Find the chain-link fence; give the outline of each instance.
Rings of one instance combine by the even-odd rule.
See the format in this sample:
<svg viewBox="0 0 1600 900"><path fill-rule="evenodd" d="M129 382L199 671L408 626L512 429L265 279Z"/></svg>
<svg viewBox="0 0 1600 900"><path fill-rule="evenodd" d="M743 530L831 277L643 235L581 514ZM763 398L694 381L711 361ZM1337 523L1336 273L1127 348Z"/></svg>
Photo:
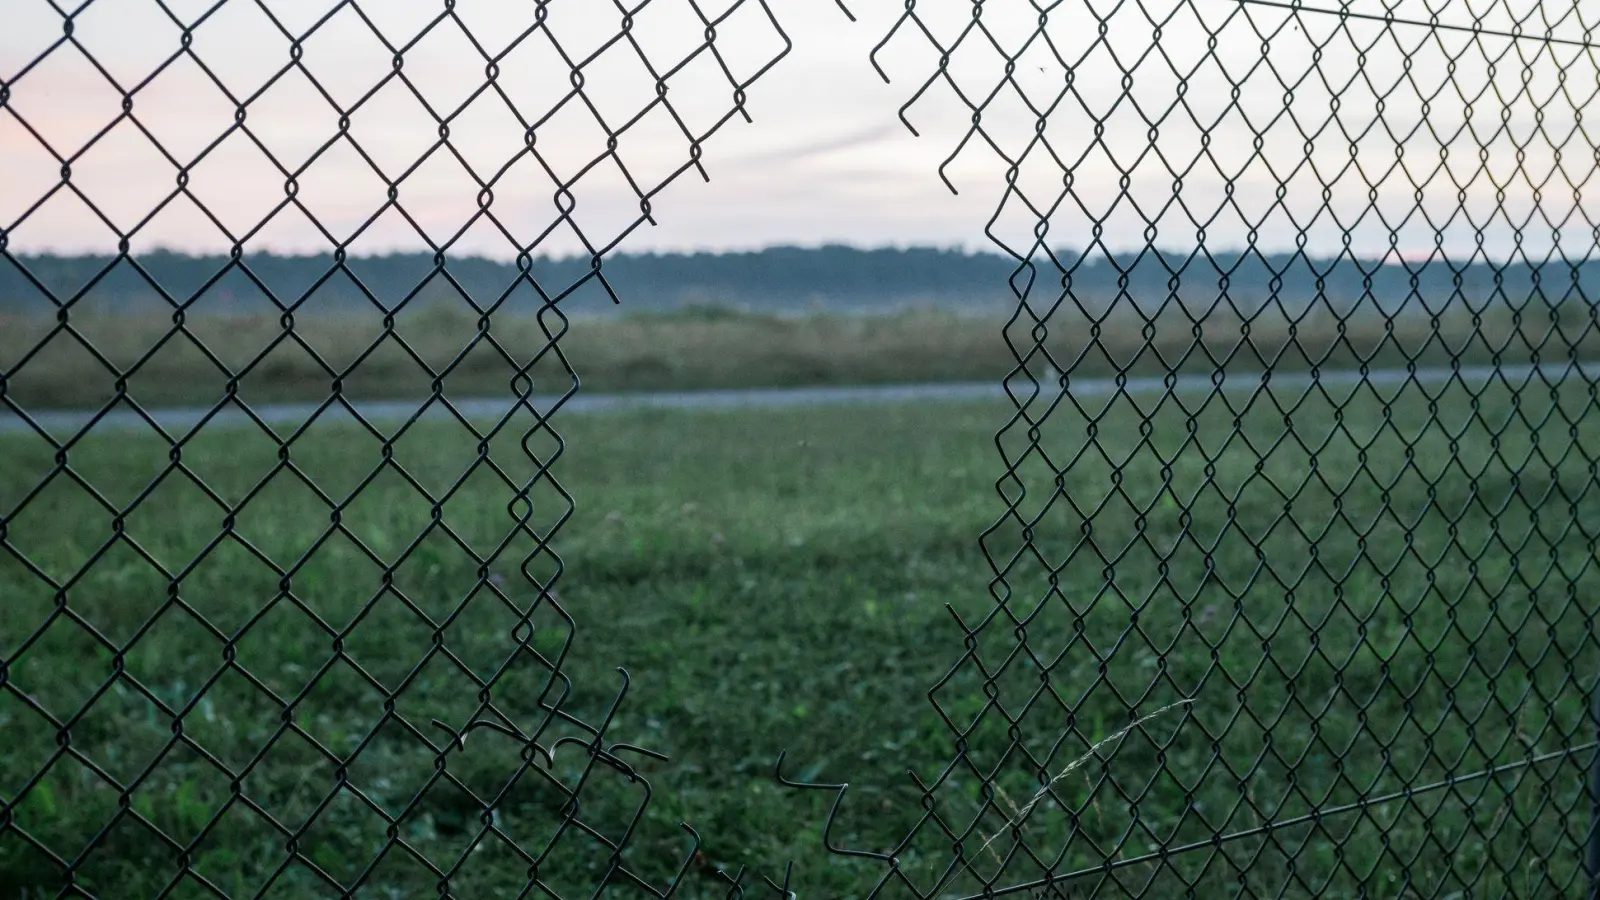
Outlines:
<svg viewBox="0 0 1600 900"><path fill-rule="evenodd" d="M552 589L563 565L550 544L573 505L550 469L565 448L550 419L579 386L557 343L569 324L560 301L588 287L609 294L600 260L635 228L651 221L652 198L698 165L704 143L743 109L745 88L787 52L787 38L764 3L651 2L606 11L571 3L486 4L8 3L0 103L12 160L0 255L53 322L4 365L0 399L14 416L0 543L5 548L4 725L0 890L109 896L386 894L584 895L619 884L670 895L673 872L634 873L621 857L651 792L635 765L657 754L606 736L628 683L574 685L563 672L575 624ZM130 248L164 220L197 218L232 251L221 267L178 285ZM77 284L9 248L64 218L115 254ZM357 254L373 234L401 232L435 254L404 294L380 296L365 285ZM420 396L398 423L377 420L343 394L346 380L385 354L405 365ZM160 297L171 325L130 353L122 322L89 309L97 285L130 278ZM246 249L288 223L323 235L328 253L314 282L289 288ZM446 260L470 232L486 233L516 254L518 276L491 294L464 291ZM363 346L339 359L296 319L313 314L332 285L368 301ZM103 386L83 421L52 422L15 389L31 370ZM268 422L254 411L292 357L332 385L324 401ZM413 311L430 291L471 310L476 327L443 359L422 357L431 322ZM277 324L247 349L205 331L204 312L245 295ZM458 369L487 359L505 403L465 413L450 397ZM153 409L197 354L211 396L175 420ZM338 220L317 195L341 188L320 173L333 168L377 197L366 218ZM559 241L580 246L593 265L574 282L535 278L535 256ZM111 144L142 167L116 176L150 183L133 194L82 173ZM582 198L622 183L632 208L591 213ZM458 196L412 195L429 167L446 167ZM513 344L490 328L514 308L536 320ZM499 516L458 500L474 490L502 498ZM429 205L475 206L442 230ZM445 440L466 452L442 461L418 446ZM412 437L428 412L457 426ZM40 153L57 177L22 179ZM157 522L190 515L208 526L165 530ZM738 72L723 55L727 35L742 44ZM601 107L584 89L597 77L610 83ZM693 856L692 835L678 835L678 853ZM428 131L395 134L395 118Z"/></svg>
<svg viewBox="0 0 1600 900"><path fill-rule="evenodd" d="M1584 112L1600 89L1591 15L1580 3L1359 0L1321 6L1260 0L906 0L872 57L884 79L911 70L904 124L955 140L938 175L996 199L985 233L1016 262L996 509L981 540L990 596L951 610L949 668L929 690L943 760L871 810L779 762L796 814L769 843L748 874L709 863L697 832L663 827L672 789L646 777L661 755L613 733L631 687L570 677L582 618L553 589L564 568L553 542L575 507L551 469L568 448L550 422L579 386L560 344L583 291L615 300L601 264L700 157L792 45L767 0L477 6L405 4L49 1L2 10L0 263L46 315L0 319L16 335L0 360L0 583L6 594L0 637L0 892L23 896L785 895L816 883L863 896L1571 896L1589 893L1594 824L1597 472L1595 259L1600 233L1587 192L1600 161ZM141 236L176 216L220 234L232 255L188 282L163 276ZM248 248L291 225L321 235L327 263L310 283L289 285ZM170 325L130 343L128 323L91 308L97 289L120 278L157 296ZM434 257L403 292L378 292L367 246L380 233L424 242ZM370 172L371 214L338 220L319 202L321 166L340 154ZM303 323L330 289L360 296L369 334L353 348L331 348ZM107 253L86 278L16 249L66 220ZM492 292L469 288L451 257L469 237L513 250L518 275ZM381 361L418 396L378 415L345 393ZM266 305L268 332L221 335L201 317L223 295ZM332 385L324 401L266 415L292 358ZM474 326L442 355L421 345L438 325L419 310L439 295L469 310ZM769 867L810 841L841 857L828 880ZM564 240L593 262L583 278L550 283L538 255ZM138 172L96 173L96 153L122 141L140 148ZM456 399L466 371L491 373L501 405ZM431 165L450 168L452 197L407 192ZM430 135L383 130L401 105L429 119ZM85 413L57 415L50 385L69 384ZM626 210L584 200L606 182L630 197ZM1095 266L1115 269L1111 296L1083 288ZM629 154L643 133L680 151ZM441 231L429 210L461 204ZM513 314L538 323L505 338Z"/></svg>

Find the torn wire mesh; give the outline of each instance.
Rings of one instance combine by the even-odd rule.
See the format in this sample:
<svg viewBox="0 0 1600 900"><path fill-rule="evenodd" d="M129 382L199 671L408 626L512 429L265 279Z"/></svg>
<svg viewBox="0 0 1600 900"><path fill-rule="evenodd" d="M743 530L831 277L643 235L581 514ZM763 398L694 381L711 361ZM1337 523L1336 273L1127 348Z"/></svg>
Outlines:
<svg viewBox="0 0 1600 900"><path fill-rule="evenodd" d="M1015 262L1016 309L1004 332L1016 364L1004 381L1015 412L999 431L1001 514L980 542L992 572L989 602L951 610L962 647L928 696L950 739L947 765L911 776L922 799L895 844L849 848L831 836L852 815L845 784L782 783L834 794L822 841L859 872L866 897L1297 896L1588 896L1594 831L1589 766L1594 755L1596 466L1594 424L1598 225L1591 192L1599 158L1585 114L1600 91L1593 18L1578 4L1510 0L1325 4L1148 0L1069 3L920 0L906 3L872 56L881 76L914 72L901 122L949 147L937 174L949 189L995 197L985 234ZM1115 267L1121 288L1113 297L1078 288L1073 275L1093 265ZM1108 366L1120 373L1112 396L1075 393L1074 382Z"/></svg>
<svg viewBox="0 0 1600 900"><path fill-rule="evenodd" d="M7 747L0 768L0 894L99 896L595 895L611 889L667 897L700 855L692 829L665 836L683 864L636 872L624 857L652 795L645 768L660 755L607 735L628 684L574 684L564 669L578 629L554 589L563 565L550 543L574 508L551 469L566 447L552 420L579 383L560 346L572 297L583 290L615 300L602 259L652 216L659 194L685 174L700 175L708 140L745 109L746 89L789 51L789 40L763 0L484 4L87 1L71 9L49 1L8 5L0 70L0 126L14 165L0 194L0 259L53 324L20 356L0 360L0 408L18 421L15 464L37 477L21 495L0 497L0 543L7 608L0 631L0 694ZM138 284L172 326L135 349L91 301L107 278ZM63 426L27 378L69 357L101 391L90 414ZM314 365L330 390L289 422L257 415L287 357ZM347 394L380 355L424 398L402 415L379 418ZM205 357L214 400L177 419L156 413L173 387L164 367L175 354ZM308 324L331 289L357 297L365 343L336 355ZM162 240L182 231L208 233L224 264L182 284L163 278ZM434 256L400 296L368 288L364 259L419 240ZM274 326L243 356L206 345L202 314L244 307ZM444 360L418 352L430 302L469 312L477 324ZM503 408L489 416L460 409L451 389L466 362L498 369ZM53 238L101 256L103 267L85 283L68 283L25 249ZM494 293L473 293L454 275L460 255L514 255L519 274ZM271 248L309 233L326 269L312 284L285 285ZM541 282L534 257L559 250L587 255L590 270L576 281ZM493 324L514 311L537 318L545 340L532 347L502 339ZM502 495L503 512L488 522L457 500L467 488ZM176 518L207 516L204 540L174 539ZM443 439L465 451L443 467L417 447ZM120 154L139 168L107 181L106 158ZM84 541L63 555L58 528ZM130 466L146 487L124 493Z"/></svg>

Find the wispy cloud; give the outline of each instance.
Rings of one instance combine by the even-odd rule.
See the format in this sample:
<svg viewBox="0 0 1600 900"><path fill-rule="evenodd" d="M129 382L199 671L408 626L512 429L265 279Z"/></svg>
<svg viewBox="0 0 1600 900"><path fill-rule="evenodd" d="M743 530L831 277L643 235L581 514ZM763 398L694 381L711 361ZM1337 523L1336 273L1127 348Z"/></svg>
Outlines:
<svg viewBox="0 0 1600 900"><path fill-rule="evenodd" d="M734 158L723 164L731 167L780 166L854 149L881 144L890 138L905 133L904 125L897 123L865 127L849 133L832 136L802 144L779 146Z"/></svg>
<svg viewBox="0 0 1600 900"><path fill-rule="evenodd" d="M965 47L940 70L937 53L918 30L905 30L876 57L895 79L884 85L867 57L898 16L897 4L860 4L854 26L825 1L768 0L793 43L792 53L746 92L753 125L732 120L703 147L709 186L689 171L651 200L658 226L630 234L625 249L753 246L786 242L982 243L985 225L1026 245L1035 239L1038 213L1006 194L1008 178L1040 209L1070 192L1050 216L1051 242L1131 247L1157 243L1338 249L1347 238L1369 252L1492 247L1545 253L1559 230L1571 256L1593 248L1587 224L1600 218L1592 197L1560 196L1548 184L1585 184L1597 171L1571 101L1558 86L1594 78L1600 63L1558 47L1516 72L1429 42L1410 52L1382 42L1358 54L1354 37L1382 28L1311 17L1290 31L1284 10L1190 7L1181 0L1146 0L1101 24L1087 7L1067 6L1050 17L1052 46L1072 61L1071 78L1031 34L1038 24L1020 3L984 15L1006 47L1029 46L1008 83L1000 55ZM287 169L294 171L295 201L341 238L385 203L390 179L409 217L362 236L362 242L443 240L479 212L479 185L454 160L457 152L479 173L501 172L491 208L510 236L483 225L453 245L466 252L504 252L536 238L545 250L576 251L544 230L559 217L552 181L526 153L522 123L491 90L450 120L450 148L428 156L440 125L409 93L413 83L435 108L452 109L481 85L482 68L464 63L459 30L442 29L406 50L404 84L368 25L347 10L311 38L297 68L273 81L288 59L287 40L266 28L250 0L228 0L197 32L193 49L248 106L244 129L217 147L211 140L234 125L234 104L191 62L180 61L146 84L142 76L179 49L176 29L156 7L96 1L74 20L74 37L136 91L129 121L99 135L121 112L122 95L70 44L14 82L0 125L0 222L13 249L109 250L119 238L74 191L130 234L131 244L214 250L228 243L195 203L243 235L286 198ZM569 66L544 39L524 41L499 64L498 82L528 119L565 96ZM630 177L652 190L687 160L687 137L664 111L630 125L619 150ZM594 167L573 190L579 224L601 240L639 217L634 187L614 165ZM575 101L541 127L539 156L565 179L605 152L608 133ZM655 99L653 75L609 58L586 69L585 93L614 125ZM61 36L61 15L47 5L25 5L0 33L0 77L25 69ZM694 135L728 111L727 77L706 58L674 75L671 98ZM679 58L703 38L693 22L667 17L637 27L659 59ZM951 196L936 173L972 126L972 112L934 72L943 72L982 108L982 130L1011 158L1028 153L1015 172L982 138L970 140L946 172L962 193ZM249 240L325 250L329 239L292 207ZM463 14L473 35L507 37L527 28L528 9L486 2ZM770 28L757 16L744 34L730 23L718 33L740 72L769 55ZM378 26L396 41L433 20L430 0L384 0ZM551 30L595 45L615 24L582 14L579 0ZM959 2L918 11L946 44L971 23ZM1182 8L1153 57L1146 12ZM311 78L346 105L382 85L351 114L347 130ZM1519 88L1499 104L1468 105L1462 98L1502 92L1508 78ZM896 113L912 97L919 139L905 130ZM145 217L182 183L176 202L150 220ZM326 11L326 0L298 0L301 12ZM62 159L71 159L71 187L60 187Z"/></svg>

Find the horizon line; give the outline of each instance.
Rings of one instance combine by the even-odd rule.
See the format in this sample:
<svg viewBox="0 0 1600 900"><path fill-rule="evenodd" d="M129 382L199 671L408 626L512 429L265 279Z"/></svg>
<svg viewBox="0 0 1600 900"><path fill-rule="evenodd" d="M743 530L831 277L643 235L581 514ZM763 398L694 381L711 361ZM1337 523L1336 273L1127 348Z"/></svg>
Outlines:
<svg viewBox="0 0 1600 900"><path fill-rule="evenodd" d="M1208 248L1203 245L1164 247L1153 244L1127 250L1067 247L1055 254L1102 259L1150 254L1163 257L1204 255L1221 256L1301 257L1309 261L1334 261L1342 259L1391 265L1447 265L1453 258L1444 248L1434 248L1427 253L1390 248L1382 254L1362 255L1348 248L1324 255L1305 249L1265 249L1255 246ZM811 242L781 241L749 246L720 248L613 250L601 259L629 258L754 256L776 251L818 252L844 250L862 253L931 251L966 257L988 257L1015 262L1017 257L998 250L932 242L865 244L832 240ZM159 246L141 252L67 252L45 249L31 251L6 248L0 255L16 259L113 260L167 256L198 260L232 257L228 250L202 251ZM346 260L385 260L393 257L444 256L446 260L484 262L500 265L516 265L519 256L495 256L479 252L456 254L423 248L347 254ZM241 252L241 258L270 257L292 261L330 258L338 248L315 252L277 250L269 248ZM1471 265L1551 265L1558 261L1549 259L1535 263L1524 253L1498 260L1479 247L1462 262ZM531 260L560 263L588 260L584 253L530 253ZM1571 268L1600 261L1587 255L1576 261L1561 260ZM1032 258L1044 258L1049 254L1041 253Z"/></svg>

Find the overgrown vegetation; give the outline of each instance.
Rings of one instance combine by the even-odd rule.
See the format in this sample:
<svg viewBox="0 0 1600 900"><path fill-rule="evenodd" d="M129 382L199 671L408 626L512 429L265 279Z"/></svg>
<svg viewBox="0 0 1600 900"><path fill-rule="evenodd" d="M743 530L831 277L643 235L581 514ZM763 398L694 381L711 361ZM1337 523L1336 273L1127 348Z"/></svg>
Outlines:
<svg viewBox="0 0 1600 900"><path fill-rule="evenodd" d="M928 311L882 316L764 316L712 306L614 319L564 322L555 315L495 317L486 335L464 306L435 305L402 312L388 329L379 315L302 317L286 322L275 316L192 317L178 330L169 317L70 316L67 328L53 319L21 318L0 324L0 392L26 409L97 408L113 401L121 374L130 398L147 406L222 403L231 378L244 402L325 401L335 387L353 399L425 398L437 388L447 397L506 396L527 386L517 375L529 371L534 393L560 394L572 384L551 344L554 336L589 390L614 391L1000 380L1014 365L1006 340L1031 347L1035 322L1024 316L1009 322ZM1517 315L1504 307L1476 318L1460 308L1437 321L1415 314L1389 319L1369 312L1342 319L1323 309L1294 318L1270 310L1249 320L1214 313L1198 324L1176 306L1150 322L1128 309L1098 321L1063 309L1051 316L1044 343L1061 368L1086 376L1138 373L1285 370L1418 364L1562 362L1575 355L1594 357L1600 342L1592 308L1579 302L1556 307L1535 303Z"/></svg>
<svg viewBox="0 0 1600 900"><path fill-rule="evenodd" d="M922 812L906 768L933 780L955 743L924 695L964 654L947 602L970 625L993 610L992 590L1025 625L1029 653L1010 656L1019 632L1003 614L975 642L993 687L968 659L934 698L968 733L969 760L936 790L939 814L957 831L979 818L963 850L982 873L1012 852L1006 821L1049 779L1139 715L1190 698L1091 757L1031 810L1022 832L1038 858L1065 872L1478 771L1591 741L1586 691L1596 667L1599 418L1594 390L1574 379L1562 388L1411 390L1390 405L1362 389L1341 409L1329 398L1125 398L1084 415L1060 406L1043 431L1062 487L1022 501L1039 557L1011 565L1002 591L975 540L1003 512L993 435L1007 411L993 406L922 406L696 414L641 412L568 418L555 471L578 501L556 544L566 567L557 588L577 632L540 605L531 637L518 620L538 599L518 564L545 578L555 570L526 535L501 546L518 512L545 530L567 507L546 483L508 510L514 489L478 460L478 441L457 424L423 423L385 441L361 431L314 424L287 447L259 431L206 431L175 449L138 433L95 434L63 451L21 434L0 438L1 657L0 796L16 829L0 834L0 893L59 886L57 864L22 835L79 864L80 887L109 896L148 896L172 883L185 852L196 874L237 896L337 896L310 868L370 896L432 896L440 887L411 852L449 870L452 896L510 896L531 868L497 836L473 848L482 808L523 766L514 741L485 732L447 760L460 785L427 782L446 739L428 720L459 724L475 709L479 680L515 657L495 703L531 725L542 672L515 642L555 654L571 636L572 709L597 720L627 667L633 681L610 736L671 754L671 763L640 762L656 792L629 852L630 865L666 879L688 848L680 820L706 839L683 896L720 897L711 868L749 864L776 875L792 857L801 897L856 897L884 871L875 862L826 858L819 836L831 795L780 790L770 777L780 747L791 777L853 783L833 839L849 847L888 850ZM1191 880L1206 894L1347 897L1580 895L1587 755L1580 754L1086 878L1177 897ZM561 793L529 775L507 790L495 827L535 854L560 820ZM606 862L598 843L568 834L537 872L550 888L578 897ZM584 818L616 836L641 797L619 774L598 769L583 796ZM930 824L900 856L904 871L926 888L950 859L951 841ZM483 447L514 484L532 476L518 422ZM1010 753L1006 719L1038 694L1016 734L1046 771ZM1002 565L1021 544L1022 522L1010 520L988 542ZM1043 869L1018 852L1000 881L1027 881ZM584 754L558 751L552 776L575 779ZM1048 487L1057 475L1033 455L1018 475ZM992 772L1004 795L986 813L979 772ZM555 442L541 435L527 446L548 460ZM979 892L968 876L940 896Z"/></svg>

